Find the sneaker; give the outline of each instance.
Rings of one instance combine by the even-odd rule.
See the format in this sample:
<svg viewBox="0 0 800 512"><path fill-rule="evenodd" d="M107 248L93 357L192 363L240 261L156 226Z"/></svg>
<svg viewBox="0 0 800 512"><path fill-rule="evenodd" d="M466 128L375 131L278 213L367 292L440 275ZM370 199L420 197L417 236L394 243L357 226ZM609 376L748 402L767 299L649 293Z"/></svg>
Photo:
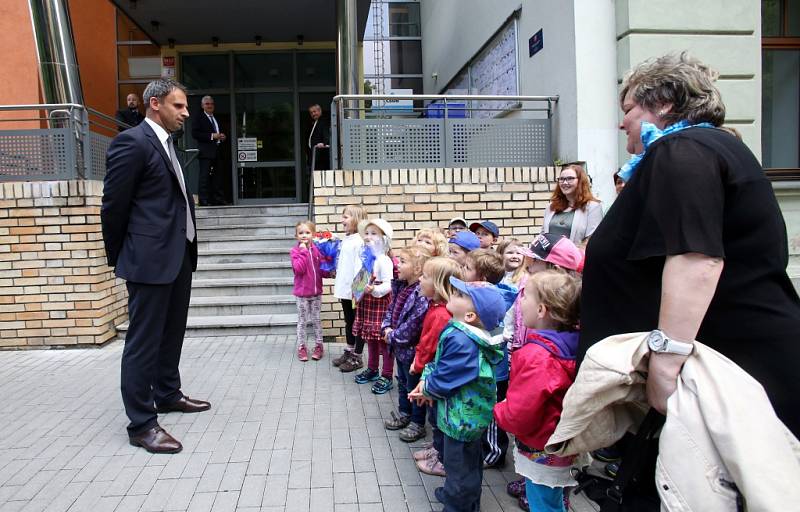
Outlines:
<svg viewBox="0 0 800 512"><path fill-rule="evenodd" d="M416 464L418 469L422 472L426 474L437 476L446 477L446 473L443 464L439 460L437 454L433 454L435 455L429 459L417 460Z"/></svg>
<svg viewBox="0 0 800 512"><path fill-rule="evenodd" d="M530 512L529 504L527 498L528 497L524 494L518 498L518 504L519 508L526 512Z"/></svg>
<svg viewBox="0 0 800 512"><path fill-rule="evenodd" d="M345 361L339 365L340 371L344 373L348 373L363 367L363 363L362 358L360 354L351 353L349 358Z"/></svg>
<svg viewBox="0 0 800 512"><path fill-rule="evenodd" d="M377 395L381 395L386 393L393 388L393 380L382 375L373 385L371 389L372 393Z"/></svg>
<svg viewBox="0 0 800 512"><path fill-rule="evenodd" d="M434 489L434 495L437 500L440 503L444 504L444 491L443 487L438 487Z"/></svg>
<svg viewBox="0 0 800 512"><path fill-rule="evenodd" d="M426 436L426 426L418 424L414 422L410 422L406 427L399 432L399 437L402 441L410 443L422 439Z"/></svg>
<svg viewBox="0 0 800 512"><path fill-rule="evenodd" d="M355 379L354 379L357 384L364 384L370 382L376 381L379 377L378 371L367 368L367 369L363 371L356 375Z"/></svg>
<svg viewBox="0 0 800 512"><path fill-rule="evenodd" d="M611 447L603 448L596 450L592 453L592 457L597 460L607 463L619 461L621 459L621 455L618 449L614 446Z"/></svg>
<svg viewBox="0 0 800 512"><path fill-rule="evenodd" d="M506 489L507 493L511 496L517 498L526 494L525 478L513 481L508 483Z"/></svg>
<svg viewBox="0 0 800 512"><path fill-rule="evenodd" d="M324 348L322 344L321 343L317 343L312 353L312 359L316 361L316 360L320 360L323 357L324 353Z"/></svg>
<svg viewBox="0 0 800 512"><path fill-rule="evenodd" d="M332 362L333 366L338 367L347 360L352 352L349 350L345 350L340 356L332 360Z"/></svg>
<svg viewBox="0 0 800 512"><path fill-rule="evenodd" d="M303 362L307 362L308 360L308 354L306 346L303 344L298 347L298 359Z"/></svg>
<svg viewBox="0 0 800 512"><path fill-rule="evenodd" d="M391 415L391 419L384 420L384 425L387 430L399 430L404 428L408 426L411 422L410 415L401 414L398 417L392 410Z"/></svg>
<svg viewBox="0 0 800 512"><path fill-rule="evenodd" d="M605 464L604 471L608 476L612 478L616 478L618 474L620 466L620 462L614 462Z"/></svg>
<svg viewBox="0 0 800 512"><path fill-rule="evenodd" d="M423 449L413 452L412 456L414 460L418 461L422 461L430 458L434 456L438 458L438 453L436 449L432 446L423 447Z"/></svg>

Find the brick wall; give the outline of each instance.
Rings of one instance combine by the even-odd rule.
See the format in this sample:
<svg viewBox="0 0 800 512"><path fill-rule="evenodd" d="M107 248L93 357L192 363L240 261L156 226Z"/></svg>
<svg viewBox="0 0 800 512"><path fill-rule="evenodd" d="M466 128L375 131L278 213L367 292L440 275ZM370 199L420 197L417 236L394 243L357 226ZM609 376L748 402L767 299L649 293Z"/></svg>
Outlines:
<svg viewBox="0 0 800 512"><path fill-rule="evenodd" d="M104 343L116 335L115 325L123 321L127 314L126 290L123 281L115 278L106 261L99 216L103 184L98 181L59 181L61 182L5 183L0 188L0 312L0 348L44 348L56 346L92 345Z"/></svg>
<svg viewBox="0 0 800 512"><path fill-rule="evenodd" d="M413 238L416 231L425 227L446 227L450 218L463 217L467 220L493 220L500 228L501 237L514 236L527 244L539 231L555 178L555 167L532 168L399 169L372 171L355 171L335 170L314 172L314 208L318 230L328 230L341 235L340 219L343 206L349 204L363 204L371 216L378 216L390 222L394 230L393 248L403 247ZM323 302L322 319L325 337L343 340L343 322L340 306L331 293L332 280L327 280Z"/></svg>

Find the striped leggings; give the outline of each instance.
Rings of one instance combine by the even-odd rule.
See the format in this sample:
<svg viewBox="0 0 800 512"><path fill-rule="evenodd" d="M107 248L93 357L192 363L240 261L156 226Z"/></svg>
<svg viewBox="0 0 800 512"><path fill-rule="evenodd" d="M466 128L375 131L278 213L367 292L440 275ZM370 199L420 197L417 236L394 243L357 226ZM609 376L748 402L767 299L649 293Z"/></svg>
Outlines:
<svg viewBox="0 0 800 512"><path fill-rule="evenodd" d="M321 307L321 296L313 296L311 297L296 297L298 313L297 334L297 342L298 346L306 344L306 324L311 321L314 331L315 342L320 345L323 341L320 315Z"/></svg>

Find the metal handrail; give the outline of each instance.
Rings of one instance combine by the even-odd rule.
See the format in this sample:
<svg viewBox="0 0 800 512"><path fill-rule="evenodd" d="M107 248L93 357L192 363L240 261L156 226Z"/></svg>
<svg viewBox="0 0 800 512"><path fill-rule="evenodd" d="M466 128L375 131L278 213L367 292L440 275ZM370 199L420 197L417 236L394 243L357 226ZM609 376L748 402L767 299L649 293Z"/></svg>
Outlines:
<svg viewBox="0 0 800 512"><path fill-rule="evenodd" d="M356 94L352 95L335 95L333 101L336 102L343 100L365 100L398 99L427 100L442 100L461 99L479 101L545 101L558 102L559 95L545 96L526 96L510 95L506 96L484 95L443 95L439 94L435 95L427 94L396 95L386 94L378 95L364 94Z"/></svg>

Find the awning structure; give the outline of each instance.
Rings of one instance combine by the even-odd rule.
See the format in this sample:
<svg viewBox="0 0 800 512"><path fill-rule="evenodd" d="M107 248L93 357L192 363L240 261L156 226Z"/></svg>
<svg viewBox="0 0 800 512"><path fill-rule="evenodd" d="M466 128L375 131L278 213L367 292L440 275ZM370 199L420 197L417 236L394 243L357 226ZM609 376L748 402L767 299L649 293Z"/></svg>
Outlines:
<svg viewBox="0 0 800 512"><path fill-rule="evenodd" d="M141 28L156 44L166 46L172 39L177 45L196 44L210 44L215 37L222 43L252 43L258 35L263 42L295 42L301 35L304 41L335 41L337 37L336 0L302 0L280 1L250 0L124 0L111 0L114 4ZM356 31L360 41L363 37L371 0L357 0Z"/></svg>

